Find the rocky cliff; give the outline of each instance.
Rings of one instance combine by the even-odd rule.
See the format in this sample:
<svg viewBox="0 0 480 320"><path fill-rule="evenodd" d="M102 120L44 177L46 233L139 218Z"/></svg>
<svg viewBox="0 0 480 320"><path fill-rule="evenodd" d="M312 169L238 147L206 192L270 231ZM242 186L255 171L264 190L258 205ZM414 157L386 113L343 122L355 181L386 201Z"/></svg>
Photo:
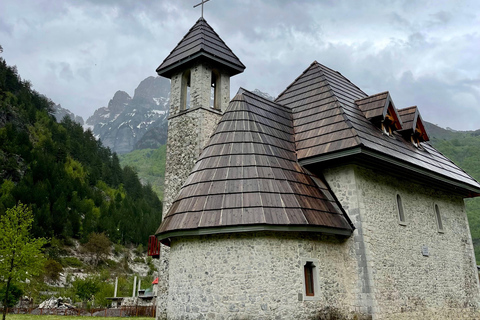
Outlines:
<svg viewBox="0 0 480 320"><path fill-rule="evenodd" d="M84 121L82 117L77 115L76 115L69 110L64 108L59 104L58 105L54 105L54 115L57 121L58 122L59 122L66 116L71 117L69 118L76 122L83 126L84 125Z"/></svg>
<svg viewBox="0 0 480 320"><path fill-rule="evenodd" d="M170 84L169 80L159 77L148 77L139 84L135 91L133 98L123 91L117 91L107 106L96 110L94 114L86 120L87 125L91 126L96 137L102 141L103 145L110 147L111 150L120 154L129 152L133 150L137 147L141 148L145 145L149 147L161 145L166 142L167 119L168 115ZM157 134L149 134L146 138L142 140L144 136L150 129Z"/></svg>

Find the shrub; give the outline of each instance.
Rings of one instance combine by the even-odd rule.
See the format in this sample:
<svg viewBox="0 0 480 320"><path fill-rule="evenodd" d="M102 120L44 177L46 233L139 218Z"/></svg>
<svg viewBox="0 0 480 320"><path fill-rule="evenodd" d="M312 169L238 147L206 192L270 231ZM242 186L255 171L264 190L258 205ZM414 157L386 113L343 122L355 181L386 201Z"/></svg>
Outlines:
<svg viewBox="0 0 480 320"><path fill-rule="evenodd" d="M74 257L65 257L61 259L61 263L63 267L67 267L80 268L84 267L84 265L78 258Z"/></svg>
<svg viewBox="0 0 480 320"><path fill-rule="evenodd" d="M113 248L113 252L115 256L118 256L123 253L124 249L124 247L122 245L118 244L114 244Z"/></svg>
<svg viewBox="0 0 480 320"><path fill-rule="evenodd" d="M145 263L145 259L140 257L135 257L133 261L135 263Z"/></svg>
<svg viewBox="0 0 480 320"><path fill-rule="evenodd" d="M63 268L61 264L55 260L49 259L51 260L47 260L44 266L44 276L46 280L54 281L55 282L59 280L60 272L62 272Z"/></svg>

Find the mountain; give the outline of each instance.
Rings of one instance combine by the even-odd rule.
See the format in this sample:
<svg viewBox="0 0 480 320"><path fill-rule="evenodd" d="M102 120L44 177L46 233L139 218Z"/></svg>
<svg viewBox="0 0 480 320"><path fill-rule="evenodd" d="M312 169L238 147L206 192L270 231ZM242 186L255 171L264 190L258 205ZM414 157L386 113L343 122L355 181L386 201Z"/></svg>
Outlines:
<svg viewBox="0 0 480 320"><path fill-rule="evenodd" d="M53 106L54 111L54 115L57 121L57 122L61 122L64 117L67 116L73 121L74 121L83 126L84 125L84 121L82 117L76 115L69 110L64 108L59 104Z"/></svg>
<svg viewBox="0 0 480 320"><path fill-rule="evenodd" d="M87 119L86 124L93 127L93 132L96 138L102 141L103 145L120 154L127 153L135 149L147 147L156 147L166 143L167 120L169 107L169 103L170 81L162 77L148 77L141 82L135 90L133 98L123 91L117 91L107 106L97 109L93 115ZM154 130L146 138L142 140L143 136L150 130Z"/></svg>
<svg viewBox="0 0 480 320"><path fill-rule="evenodd" d="M254 89L256 90L251 91L255 94L264 98L268 100L273 101L275 98L269 94L261 91L258 89Z"/></svg>

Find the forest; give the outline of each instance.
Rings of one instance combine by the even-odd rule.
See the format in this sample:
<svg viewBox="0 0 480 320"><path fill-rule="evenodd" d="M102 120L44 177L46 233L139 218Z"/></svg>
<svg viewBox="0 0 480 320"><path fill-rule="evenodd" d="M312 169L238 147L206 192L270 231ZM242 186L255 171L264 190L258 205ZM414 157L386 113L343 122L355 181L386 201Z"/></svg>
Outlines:
<svg viewBox="0 0 480 320"><path fill-rule="evenodd" d="M80 125L66 117L58 124L52 114L53 102L46 97L33 90L29 82L21 79L15 67L8 66L4 59L0 57L0 215L20 202L29 206L34 213L33 236L60 239L73 238L85 242L91 233L105 233L113 243L124 244L137 244L146 243L148 235L153 234L161 221L162 204L150 185L142 185L135 170L129 166L121 167L118 156L96 140L90 130L84 131Z"/></svg>

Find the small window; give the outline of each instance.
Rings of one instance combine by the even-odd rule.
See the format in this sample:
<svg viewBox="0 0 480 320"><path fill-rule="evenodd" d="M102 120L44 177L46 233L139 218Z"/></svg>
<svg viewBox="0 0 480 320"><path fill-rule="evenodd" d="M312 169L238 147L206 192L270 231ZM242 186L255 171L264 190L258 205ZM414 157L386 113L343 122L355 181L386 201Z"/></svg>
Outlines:
<svg viewBox="0 0 480 320"><path fill-rule="evenodd" d="M181 100L180 102L181 106L180 111L186 110L190 108L190 90L191 74L190 70L188 70L183 74L182 78L181 87Z"/></svg>
<svg viewBox="0 0 480 320"><path fill-rule="evenodd" d="M399 223L402 225L406 225L406 222L402 200L401 196L398 194L397 193L396 199L397 203L398 215Z"/></svg>
<svg viewBox="0 0 480 320"><path fill-rule="evenodd" d="M306 259L302 261L303 275L303 296L304 296L303 300L317 300L320 298L319 293L317 269L318 261L315 259Z"/></svg>
<svg viewBox="0 0 480 320"><path fill-rule="evenodd" d="M435 212L437 224L438 232L443 233L444 231L443 224L439 208L437 204L435 204L434 209L435 207Z"/></svg>
<svg viewBox="0 0 480 320"><path fill-rule="evenodd" d="M305 286L305 295L308 296L313 296L315 295L314 284L314 271L315 265L314 267L313 262L307 262L304 266Z"/></svg>

